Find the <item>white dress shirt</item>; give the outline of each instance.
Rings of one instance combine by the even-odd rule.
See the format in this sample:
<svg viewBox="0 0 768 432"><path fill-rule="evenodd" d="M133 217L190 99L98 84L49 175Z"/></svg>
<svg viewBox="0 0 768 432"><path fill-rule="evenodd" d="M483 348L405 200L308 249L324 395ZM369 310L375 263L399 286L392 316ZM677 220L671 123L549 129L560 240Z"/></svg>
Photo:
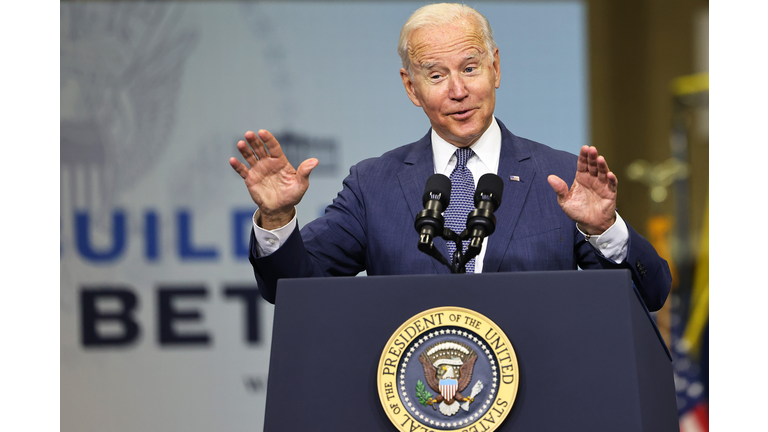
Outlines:
<svg viewBox="0 0 768 432"><path fill-rule="evenodd" d="M467 167L471 172L476 186L480 177L486 173L498 173L501 145L501 131L494 117L490 126L485 132L470 148L474 151L475 155L467 161ZM616 212L616 222L601 235L588 236L576 227L603 256L617 263L626 260L629 236L626 224ZM283 227L272 230L266 230L258 226L256 222L259 218L258 209L253 216L254 233L256 240L256 245L259 256L266 256L275 252L287 239L296 227L297 223L296 214L288 224ZM456 164L457 159L455 155L456 147L444 140L432 129L431 135L435 172L450 176ZM475 259L475 273L481 273L488 242L493 241L493 237L489 236L484 240L481 252Z"/></svg>

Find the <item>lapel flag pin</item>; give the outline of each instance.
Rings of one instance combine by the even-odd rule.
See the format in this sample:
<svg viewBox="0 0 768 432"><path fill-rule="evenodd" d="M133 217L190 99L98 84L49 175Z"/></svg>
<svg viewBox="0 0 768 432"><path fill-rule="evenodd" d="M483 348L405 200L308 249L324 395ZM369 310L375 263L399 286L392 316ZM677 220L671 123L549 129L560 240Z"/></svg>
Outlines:
<svg viewBox="0 0 768 432"><path fill-rule="evenodd" d="M514 176L510 176L510 180L513 181L520 181L520 180L519 176L513 175Z"/></svg>

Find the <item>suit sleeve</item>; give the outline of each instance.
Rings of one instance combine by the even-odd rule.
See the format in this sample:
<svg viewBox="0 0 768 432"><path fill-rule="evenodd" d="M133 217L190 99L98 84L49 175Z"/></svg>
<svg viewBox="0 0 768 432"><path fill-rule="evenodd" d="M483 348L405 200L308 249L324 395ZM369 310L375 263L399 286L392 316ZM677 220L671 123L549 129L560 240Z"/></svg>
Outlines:
<svg viewBox="0 0 768 432"><path fill-rule="evenodd" d="M631 270L633 285L640 295L649 311L657 311L663 306L670 291L672 279L669 267L666 261L658 255L653 246L627 223L629 235L629 241L627 257L623 262L617 264L606 258L595 248L575 229L575 250L579 265L583 269L627 269Z"/></svg>

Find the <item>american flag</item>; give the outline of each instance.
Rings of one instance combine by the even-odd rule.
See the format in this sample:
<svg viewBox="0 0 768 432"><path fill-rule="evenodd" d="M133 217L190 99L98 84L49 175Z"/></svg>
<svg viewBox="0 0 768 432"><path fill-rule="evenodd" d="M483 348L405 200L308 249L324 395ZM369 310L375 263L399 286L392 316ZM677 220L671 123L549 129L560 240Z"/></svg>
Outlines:
<svg viewBox="0 0 768 432"><path fill-rule="evenodd" d="M680 432L709 432L708 391L708 370L709 349L708 345L709 291L709 267L708 204L705 212L693 279L689 291L680 290L672 296L671 323L671 340Z"/></svg>
<svg viewBox="0 0 768 432"><path fill-rule="evenodd" d="M675 310L681 307L673 304L672 341L673 366L680 432L708 432L708 404L706 387L701 365L695 360L695 356L689 350L688 344L681 338L682 332L688 321L681 319L679 315L675 316ZM678 299L675 303L682 303Z"/></svg>

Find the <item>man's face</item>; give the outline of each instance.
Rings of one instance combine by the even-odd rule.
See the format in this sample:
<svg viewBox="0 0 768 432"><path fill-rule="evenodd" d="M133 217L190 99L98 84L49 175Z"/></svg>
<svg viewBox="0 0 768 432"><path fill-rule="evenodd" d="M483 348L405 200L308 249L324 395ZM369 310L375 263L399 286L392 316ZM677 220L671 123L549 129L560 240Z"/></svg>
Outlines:
<svg viewBox="0 0 768 432"><path fill-rule="evenodd" d="M467 147L475 142L491 124L495 103L495 90L500 84L499 52L496 48L493 53L488 53L482 35L474 23L461 21L442 28L425 28L414 31L409 39L409 54L414 75L410 77L405 69L400 69L401 77L409 97L415 105L423 108L437 134L448 142L458 147Z"/></svg>

